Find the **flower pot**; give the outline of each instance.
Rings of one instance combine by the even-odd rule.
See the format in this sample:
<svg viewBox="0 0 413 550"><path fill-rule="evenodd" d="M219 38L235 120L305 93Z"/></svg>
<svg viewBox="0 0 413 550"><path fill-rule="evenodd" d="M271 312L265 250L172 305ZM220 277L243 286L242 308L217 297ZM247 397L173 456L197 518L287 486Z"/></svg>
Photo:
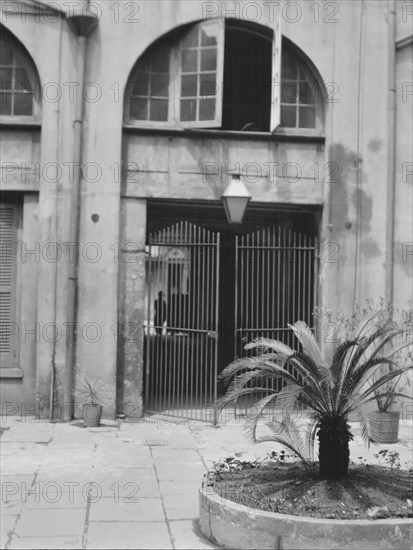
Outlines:
<svg viewBox="0 0 413 550"><path fill-rule="evenodd" d="M400 411L388 411L386 412L374 412L369 414L369 421L371 429L374 434L376 440L380 443L394 443L398 441L398 434Z"/></svg>
<svg viewBox="0 0 413 550"><path fill-rule="evenodd" d="M84 424L84 426L93 427L98 427L100 424L103 408L100 404L88 403L83 406L82 413Z"/></svg>

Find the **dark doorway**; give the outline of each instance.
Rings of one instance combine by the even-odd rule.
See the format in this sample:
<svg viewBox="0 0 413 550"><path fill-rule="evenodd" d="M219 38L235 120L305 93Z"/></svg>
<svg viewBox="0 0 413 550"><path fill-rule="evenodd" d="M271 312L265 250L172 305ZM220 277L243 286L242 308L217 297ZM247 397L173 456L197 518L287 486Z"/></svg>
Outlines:
<svg viewBox="0 0 413 550"><path fill-rule="evenodd" d="M301 318L311 324L311 314L316 298L316 245L318 213L315 208L284 207L250 203L243 224L228 225L221 203L166 202L154 201L148 204L148 236L155 243L153 235L169 235L167 228L177 228L179 223L193 224L200 236L204 230L218 236L213 272L207 267L212 277L218 276L219 280L212 282L205 279L205 262L211 262L211 257L203 256L203 260L197 260L196 243L188 243L186 279L183 275L183 263L170 264L165 271L168 284L164 287L168 305L166 328L157 328L158 336L163 332L162 341L153 338L159 353L166 357L165 345L176 351L179 362L183 363L183 357L195 357L196 365L185 365L186 377L188 372L194 372L192 382L188 384L174 362L174 379L170 384L167 406L163 401L162 394L157 397L157 409L167 409L178 416L185 416L185 404L171 396L172 387L196 385L196 399L191 401L187 395L186 402L191 404L190 417L205 417L199 409L211 408L214 395L220 395L224 390L222 382L212 379L212 372L220 373L236 357L244 354L244 344L259 336L281 339L287 338L286 324ZM190 289L199 287L198 278L209 291L216 293L216 306L209 307L211 315L204 317L204 321L194 325L185 311L194 307ZM161 388L166 386L165 377L171 368L167 366L158 371L156 384ZM203 306L203 291L196 294L200 310ZM185 329L174 330L178 317ZM209 350L206 359L202 350ZM196 328L198 334L190 336ZM172 338L176 332L179 338Z"/></svg>

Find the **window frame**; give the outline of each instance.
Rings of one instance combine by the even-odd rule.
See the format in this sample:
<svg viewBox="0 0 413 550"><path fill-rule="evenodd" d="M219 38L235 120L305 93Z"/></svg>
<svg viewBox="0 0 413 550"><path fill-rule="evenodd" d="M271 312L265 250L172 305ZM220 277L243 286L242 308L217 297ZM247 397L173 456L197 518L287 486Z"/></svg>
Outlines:
<svg viewBox="0 0 413 550"><path fill-rule="evenodd" d="M176 50L176 72L173 73L176 75L175 81L176 85L173 104L175 109L175 121L178 127L185 128L220 128L222 124L223 98L224 54L225 56L225 25L223 21L219 19L215 19L200 23L190 28L189 32L196 28L199 35L200 29L215 26L217 27L217 43L216 50L217 54L216 67L216 80L217 92L214 96L216 101L215 106L215 115L214 120L205 120L183 121L180 119L182 95L181 94L181 79L182 75L181 60L182 45L185 39L186 35L180 40ZM203 97L200 93L196 96L197 105L203 101ZM200 75L201 71L197 70L195 74ZM198 45L198 52L201 47L203 45ZM199 54L198 59L201 59Z"/></svg>
<svg viewBox="0 0 413 550"><path fill-rule="evenodd" d="M315 112L315 128L308 128L296 126L295 127L281 126L282 109L284 105L287 106L289 105L280 101L280 124L277 129L276 133L280 135L303 136L324 136L325 111L324 106L323 89L304 57L292 46L288 45L285 49L289 50L291 54L295 57L300 71L302 71L310 87L318 96L314 104ZM283 83L281 71L280 88L280 100L282 100L282 85ZM290 106L294 106L299 109L301 104L297 103L291 103ZM304 107L309 104L303 104Z"/></svg>
<svg viewBox="0 0 413 550"><path fill-rule="evenodd" d="M0 124L18 124L25 125L40 124L41 118L41 91L40 80L34 63L29 54L24 47L14 35L8 31L2 28L3 34L2 39L10 44L13 50L13 64L9 67L12 67L14 72L16 67L22 67L26 70L28 79L33 90L32 98L32 114L28 115L0 114ZM10 89L11 95L20 93L14 92Z"/></svg>

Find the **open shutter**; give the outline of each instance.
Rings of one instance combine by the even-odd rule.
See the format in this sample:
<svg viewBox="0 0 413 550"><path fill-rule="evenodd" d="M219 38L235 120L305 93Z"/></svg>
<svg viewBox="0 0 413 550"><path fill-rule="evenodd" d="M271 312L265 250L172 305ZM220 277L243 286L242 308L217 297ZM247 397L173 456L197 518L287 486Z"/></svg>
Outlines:
<svg viewBox="0 0 413 550"><path fill-rule="evenodd" d="M16 272L16 254L17 232L17 207L11 204L0 204L0 253L1 257L0 268L0 351L1 369L15 367L15 336L14 323Z"/></svg>
<svg viewBox="0 0 413 550"><path fill-rule="evenodd" d="M272 59L272 86L271 109L270 131L274 132L280 124L281 118L281 46L282 42L281 25L281 16L279 16L276 25L274 32Z"/></svg>
<svg viewBox="0 0 413 550"><path fill-rule="evenodd" d="M221 20L202 22L193 27L180 42L178 54L178 66L177 93L178 103L177 108L179 124L185 128L214 128L221 127L222 123L223 68L224 64L224 24Z"/></svg>

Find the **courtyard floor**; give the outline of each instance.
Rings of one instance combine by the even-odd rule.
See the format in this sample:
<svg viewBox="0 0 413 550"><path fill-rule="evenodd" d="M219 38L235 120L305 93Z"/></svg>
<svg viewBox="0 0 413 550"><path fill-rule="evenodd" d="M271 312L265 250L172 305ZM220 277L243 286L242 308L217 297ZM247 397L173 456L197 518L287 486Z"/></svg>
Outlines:
<svg viewBox="0 0 413 550"><path fill-rule="evenodd" d="M271 443L251 444L245 437L244 424L230 418L217 428L199 422L173 421L161 416L151 416L138 423L104 421L100 428L83 428L82 422L50 423L32 418L6 417L2 418L1 457L1 548L10 549L30 548L109 549L125 548L146 549L192 549L217 548L202 536L198 527L198 491L205 473L215 460L232 456L252 459L266 456L267 452L282 448ZM413 459L412 420L400 420L399 443L364 448L358 427L353 425L355 437L350 446L352 461L358 461L361 456L369 463L377 463L376 452L385 448L399 452L401 467L408 467Z"/></svg>

